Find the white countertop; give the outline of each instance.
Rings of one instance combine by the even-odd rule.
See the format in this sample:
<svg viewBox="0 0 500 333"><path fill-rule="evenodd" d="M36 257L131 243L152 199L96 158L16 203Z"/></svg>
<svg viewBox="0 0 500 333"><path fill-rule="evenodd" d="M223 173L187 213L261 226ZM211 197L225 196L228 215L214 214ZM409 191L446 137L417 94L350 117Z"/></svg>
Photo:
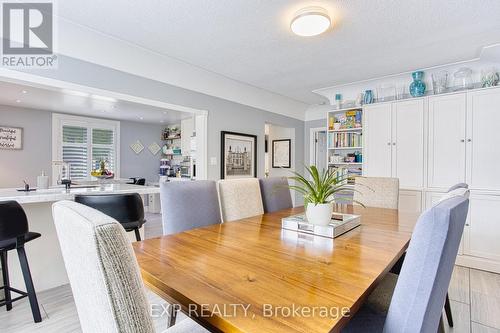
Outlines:
<svg viewBox="0 0 500 333"><path fill-rule="evenodd" d="M77 194L114 194L127 193L150 194L160 193L159 187L153 186L145 186L126 184L105 184L96 186L82 187L74 186L67 192L64 187L54 187L47 189L28 192L22 192L18 191L14 188L8 188L0 189L0 202L5 201L14 200L21 204L26 203L31 203L52 202L62 200L73 200L76 193Z"/></svg>

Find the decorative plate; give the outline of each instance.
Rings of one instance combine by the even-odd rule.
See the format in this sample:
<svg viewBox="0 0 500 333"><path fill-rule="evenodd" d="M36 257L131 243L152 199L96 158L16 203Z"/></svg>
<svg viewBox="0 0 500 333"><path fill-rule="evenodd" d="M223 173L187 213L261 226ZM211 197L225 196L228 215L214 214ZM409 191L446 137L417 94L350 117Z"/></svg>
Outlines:
<svg viewBox="0 0 500 333"><path fill-rule="evenodd" d="M139 154L144 148L143 144L138 140L136 142L130 145L130 148L137 154Z"/></svg>
<svg viewBox="0 0 500 333"><path fill-rule="evenodd" d="M156 155L161 149L161 147L155 142L154 142L148 146L148 150L154 155Z"/></svg>

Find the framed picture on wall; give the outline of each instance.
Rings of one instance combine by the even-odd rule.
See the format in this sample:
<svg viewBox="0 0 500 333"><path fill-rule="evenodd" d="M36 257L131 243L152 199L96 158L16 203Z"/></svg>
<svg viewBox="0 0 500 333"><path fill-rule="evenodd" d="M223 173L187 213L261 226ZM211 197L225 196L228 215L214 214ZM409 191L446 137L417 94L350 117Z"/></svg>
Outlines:
<svg viewBox="0 0 500 333"><path fill-rule="evenodd" d="M257 177L257 136L248 134L223 131L221 133L221 179L248 178Z"/></svg>
<svg viewBox="0 0 500 333"><path fill-rule="evenodd" d="M291 168L291 139L281 139L279 140L272 140L272 168Z"/></svg>
<svg viewBox="0 0 500 333"><path fill-rule="evenodd" d="M0 126L0 149L11 150L23 150L23 129L18 127Z"/></svg>

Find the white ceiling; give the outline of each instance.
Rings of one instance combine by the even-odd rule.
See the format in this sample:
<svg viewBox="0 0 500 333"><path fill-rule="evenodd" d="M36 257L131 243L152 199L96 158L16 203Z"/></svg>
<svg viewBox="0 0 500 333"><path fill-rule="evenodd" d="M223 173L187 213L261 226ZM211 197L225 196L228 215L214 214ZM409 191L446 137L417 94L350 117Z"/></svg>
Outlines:
<svg viewBox="0 0 500 333"><path fill-rule="evenodd" d="M114 37L248 84L308 103L316 103L324 99L310 92L319 88L475 58L483 46L500 42L500 0L473 0L451 1L427 0L340 0L336 1L270 0L120 0L65 0L58 2L59 15L69 20ZM289 29L290 19L296 10L309 5L321 5L329 11L335 26L323 35L309 38L294 36Z"/></svg>
<svg viewBox="0 0 500 333"><path fill-rule="evenodd" d="M189 118L193 116L191 113L183 112L115 99L104 96L104 100L97 95L86 94L79 91L55 89L47 89L5 82L0 82L0 106L5 105L79 115L140 122L160 124L171 124L180 122L180 120Z"/></svg>

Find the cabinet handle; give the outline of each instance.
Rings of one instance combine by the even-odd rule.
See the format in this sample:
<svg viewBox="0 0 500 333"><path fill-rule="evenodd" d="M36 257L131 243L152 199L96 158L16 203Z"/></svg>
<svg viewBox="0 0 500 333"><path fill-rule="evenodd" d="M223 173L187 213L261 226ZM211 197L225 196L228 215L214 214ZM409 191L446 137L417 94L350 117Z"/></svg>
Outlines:
<svg viewBox="0 0 500 333"><path fill-rule="evenodd" d="M463 143L465 142L465 139L463 139L459 140Z"/></svg>
<svg viewBox="0 0 500 333"><path fill-rule="evenodd" d="M396 143L395 142L392 143L395 147Z"/></svg>
<svg viewBox="0 0 500 333"><path fill-rule="evenodd" d="M470 224L468 223L466 223L465 226L470 226Z"/></svg>
<svg viewBox="0 0 500 333"><path fill-rule="evenodd" d="M386 144L389 146L392 144L389 142Z"/></svg>
<svg viewBox="0 0 500 333"><path fill-rule="evenodd" d="M471 142L472 141L469 137L469 139L467 139L467 142Z"/></svg>

